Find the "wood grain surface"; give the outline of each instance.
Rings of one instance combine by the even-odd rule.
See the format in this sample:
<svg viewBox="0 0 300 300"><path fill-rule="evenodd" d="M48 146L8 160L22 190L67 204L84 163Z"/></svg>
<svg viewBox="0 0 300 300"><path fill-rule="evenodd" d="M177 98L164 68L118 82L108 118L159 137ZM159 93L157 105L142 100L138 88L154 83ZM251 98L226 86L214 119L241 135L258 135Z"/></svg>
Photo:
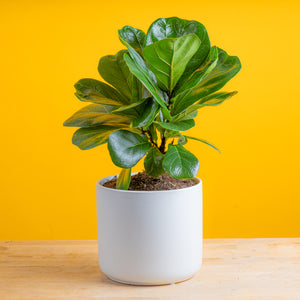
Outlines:
<svg viewBox="0 0 300 300"><path fill-rule="evenodd" d="M157 286L133 286L121 284L111 281L102 274L98 266L97 241L0 241L0 300L14 299L18 300L33 299L64 299L81 300L90 299L109 300L130 299L147 300L154 299L163 300L226 299L275 299L296 299L300 300L300 238L290 238L286 239L208 239L204 241L204 259L202 268L193 278L187 281L173 285Z"/></svg>

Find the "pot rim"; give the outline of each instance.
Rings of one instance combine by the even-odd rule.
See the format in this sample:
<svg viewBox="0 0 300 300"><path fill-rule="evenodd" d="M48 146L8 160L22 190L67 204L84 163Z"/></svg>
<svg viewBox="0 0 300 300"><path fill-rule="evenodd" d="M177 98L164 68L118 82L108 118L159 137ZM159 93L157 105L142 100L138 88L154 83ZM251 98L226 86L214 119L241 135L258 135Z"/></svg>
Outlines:
<svg viewBox="0 0 300 300"><path fill-rule="evenodd" d="M202 186L202 181L200 178L196 177L192 178L194 180L198 183L190 187L187 187L178 189L168 190L148 191L128 190L113 189L113 188L104 187L103 184L108 181L114 178L120 176L118 175L110 175L112 176L107 176L97 181L96 185L99 188L116 192L127 193L142 193L140 194L149 193L167 193L176 192L194 189L197 189ZM134 172L130 174L133 175L138 174L138 172Z"/></svg>

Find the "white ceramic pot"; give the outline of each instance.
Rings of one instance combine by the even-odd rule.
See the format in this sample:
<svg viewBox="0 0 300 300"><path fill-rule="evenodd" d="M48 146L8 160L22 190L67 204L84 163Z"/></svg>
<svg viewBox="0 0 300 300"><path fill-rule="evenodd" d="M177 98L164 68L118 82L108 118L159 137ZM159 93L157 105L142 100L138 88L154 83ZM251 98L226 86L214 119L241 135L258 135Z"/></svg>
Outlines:
<svg viewBox="0 0 300 300"><path fill-rule="evenodd" d="M182 189L166 191L129 191L106 188L102 185L115 176L109 176L97 182L97 215L99 262L102 272L111 279L119 282L138 285L153 285L168 284L183 281L191 277L200 269L202 261L202 181L196 177L197 185Z"/></svg>

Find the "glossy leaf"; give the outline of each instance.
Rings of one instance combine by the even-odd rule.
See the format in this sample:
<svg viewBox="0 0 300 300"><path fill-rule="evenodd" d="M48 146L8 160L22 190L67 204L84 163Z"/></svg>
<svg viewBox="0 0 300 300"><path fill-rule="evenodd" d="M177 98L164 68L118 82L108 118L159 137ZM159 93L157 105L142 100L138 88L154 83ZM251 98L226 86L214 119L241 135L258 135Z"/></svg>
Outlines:
<svg viewBox="0 0 300 300"><path fill-rule="evenodd" d="M175 97L173 103L173 108L172 113L175 115L183 111L188 107L193 104L197 101L215 92L220 89L232 78L240 71L241 65L238 57L234 56L230 56L224 51L218 48L218 59L216 67L211 71L200 79L194 87L187 89Z"/></svg>
<svg viewBox="0 0 300 300"><path fill-rule="evenodd" d="M157 87L156 84L151 76L147 67L144 61L138 53L133 49L129 47L128 50L129 48L130 55L126 53L124 57L127 64L130 70L143 84L162 108L162 111L165 117L169 120L171 119L171 116L169 111L164 100Z"/></svg>
<svg viewBox="0 0 300 300"><path fill-rule="evenodd" d="M137 77L132 74L131 74L128 80L131 88L132 96L130 102L133 103L140 101L142 99L149 97L149 93L148 91L139 80Z"/></svg>
<svg viewBox="0 0 300 300"><path fill-rule="evenodd" d="M203 64L185 81L180 80L178 83L174 92L174 97L172 100L171 110L173 115L179 114L177 113L181 108L181 112L184 112L185 110L190 104L186 105L186 104L182 99L186 99L192 92L195 87L200 83L203 78L207 75L216 67L218 60L218 47L212 47L208 56ZM180 108L180 102L184 107Z"/></svg>
<svg viewBox="0 0 300 300"><path fill-rule="evenodd" d="M165 171L162 165L162 163L164 156L156 147L152 147L149 151L144 161L144 165L146 173L151 176L154 177L158 177L165 173Z"/></svg>
<svg viewBox="0 0 300 300"><path fill-rule="evenodd" d="M98 70L103 79L109 83L113 86L124 96L126 100L125 104L136 101L142 97L142 92L140 83L136 79L129 70L129 69L124 59L124 54L128 51L124 50L120 50L116 55L110 55L102 57L99 62Z"/></svg>
<svg viewBox="0 0 300 300"><path fill-rule="evenodd" d="M148 99L144 98L146 99L142 99L138 102L133 103L128 105L122 106L112 112L115 114L118 114L126 116L133 116L138 117L142 112L145 106L145 101Z"/></svg>
<svg viewBox="0 0 300 300"><path fill-rule="evenodd" d="M232 92L225 92L215 93L201 99L201 100L190 106L182 113L179 114L174 117L173 116L173 121L184 120L196 117L197 115L197 110L204 107L209 106L215 106L220 104L229 99L238 93L239 92L236 91Z"/></svg>
<svg viewBox="0 0 300 300"><path fill-rule="evenodd" d="M87 150L103 144L107 142L109 135L113 132L119 129L119 128L113 126L101 125L96 127L82 128L78 129L74 134L72 140L73 144L77 146L82 150Z"/></svg>
<svg viewBox="0 0 300 300"><path fill-rule="evenodd" d="M151 135L153 141L157 141L157 138L156 125L153 123L149 125L148 129Z"/></svg>
<svg viewBox="0 0 300 300"><path fill-rule="evenodd" d="M153 122L157 115L160 109L160 107L158 103L152 98L148 98L147 101L143 102L146 104L143 107L143 109L140 114L137 118L133 120L132 126L135 127L147 127Z"/></svg>
<svg viewBox="0 0 300 300"><path fill-rule="evenodd" d="M148 98L142 99L141 101L125 106L123 106L113 111L113 114L116 114L126 116L131 116L133 119L132 127L145 127L150 125L154 120L159 111L160 107L156 101L154 101L152 97Z"/></svg>
<svg viewBox="0 0 300 300"><path fill-rule="evenodd" d="M184 136L188 139L190 139L194 140L199 141L209 146L220 153L221 153L219 149L217 147L203 139L193 137L189 136L185 136L187 135Z"/></svg>
<svg viewBox="0 0 300 300"><path fill-rule="evenodd" d="M191 106L192 107L188 107L184 112L177 115L172 119L172 122L175 122L180 121L193 119L197 116L198 112L197 110L198 108ZM190 109L191 108L193 109Z"/></svg>
<svg viewBox="0 0 300 300"><path fill-rule="evenodd" d="M75 127L94 127L101 124L113 126L128 126L130 122L129 118L122 116L115 115L111 113L115 106L102 105L98 104L92 104L83 108L78 111L72 116L64 122L64 126Z"/></svg>
<svg viewBox="0 0 300 300"><path fill-rule="evenodd" d="M179 94L184 91L188 91L192 88L196 86L202 79L205 76L215 68L217 64L218 58L218 48L214 46L210 50L209 54L206 58L204 62L193 72L188 76L190 77L181 77L177 85L176 86L174 93L175 96Z"/></svg>
<svg viewBox="0 0 300 300"><path fill-rule="evenodd" d="M239 92L235 91L233 92L223 92L215 93L203 98L199 101L195 104L197 105L202 106L215 106L220 104L229 99L238 93Z"/></svg>
<svg viewBox="0 0 300 300"><path fill-rule="evenodd" d="M201 43L198 37L194 34L190 34L177 38L169 38L158 41L144 48L143 54L147 62L149 67L156 77L158 85L161 89L167 91L171 92L177 83L179 79L183 73L188 63L191 59L198 49Z"/></svg>
<svg viewBox="0 0 300 300"><path fill-rule="evenodd" d="M138 29L134 28L130 26L125 26L120 30L118 30L120 41L124 44L130 45L132 48L140 54L142 55L142 53L144 46L146 36L144 32Z"/></svg>
<svg viewBox="0 0 300 300"><path fill-rule="evenodd" d="M125 168L123 168L120 173L117 179L116 188L116 189L127 190L130 184L131 178L131 168L123 169Z"/></svg>
<svg viewBox="0 0 300 300"><path fill-rule="evenodd" d="M119 130L109 135L108 145L108 149L110 153L113 163L119 167L124 168L130 168L137 164L138 161L147 153L151 146L151 144L146 136L134 133L129 131L123 130Z"/></svg>
<svg viewBox="0 0 300 300"><path fill-rule="evenodd" d="M143 47L143 45L145 41L145 33L142 31L138 29L134 28L130 26L125 26L120 30L118 30L119 36L120 41L128 48L131 48L138 53L142 55ZM149 96L148 91L138 79L138 78L131 73L127 80L131 89L132 99L131 97L131 102L135 102L140 101L140 100Z"/></svg>
<svg viewBox="0 0 300 300"><path fill-rule="evenodd" d="M187 120L185 120L174 122L155 122L160 126L166 129L174 131L184 131L188 130L193 127L195 126L195 121L191 119Z"/></svg>
<svg viewBox="0 0 300 300"><path fill-rule="evenodd" d="M79 100L86 102L92 102L97 104L112 105L119 106L126 103L126 99L117 92L116 90L105 83L98 81L99 80L85 78L78 81L74 86L77 89L75 94Z"/></svg>
<svg viewBox="0 0 300 300"><path fill-rule="evenodd" d="M196 21L192 21L180 19L176 17L169 18L161 18L152 23L147 33L146 40L146 45L149 45L160 40L168 38L176 38L190 34L196 34L202 43L195 54L188 64L183 77L187 77L196 69L201 65L207 56L209 52L210 48L210 41L206 30L204 26L200 23Z"/></svg>
<svg viewBox="0 0 300 300"><path fill-rule="evenodd" d="M195 177L199 169L199 162L197 158L193 154L187 150L181 145L172 145L170 144L163 160L163 168L173 177L179 179L187 178L191 178Z"/></svg>

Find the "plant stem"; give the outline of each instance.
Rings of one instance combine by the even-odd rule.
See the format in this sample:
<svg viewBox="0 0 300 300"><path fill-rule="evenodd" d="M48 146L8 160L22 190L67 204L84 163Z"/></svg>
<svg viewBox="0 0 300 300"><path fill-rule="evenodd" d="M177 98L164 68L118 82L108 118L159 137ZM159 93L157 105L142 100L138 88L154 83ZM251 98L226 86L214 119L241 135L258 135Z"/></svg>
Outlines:
<svg viewBox="0 0 300 300"><path fill-rule="evenodd" d="M158 146L156 142L154 141L151 133L150 130L147 130L147 133L150 139L150 142L155 146L158 148Z"/></svg>
<svg viewBox="0 0 300 300"><path fill-rule="evenodd" d="M161 140L161 144L159 148L159 150L163 155L165 153L166 139L164 136L165 135L162 135Z"/></svg>

